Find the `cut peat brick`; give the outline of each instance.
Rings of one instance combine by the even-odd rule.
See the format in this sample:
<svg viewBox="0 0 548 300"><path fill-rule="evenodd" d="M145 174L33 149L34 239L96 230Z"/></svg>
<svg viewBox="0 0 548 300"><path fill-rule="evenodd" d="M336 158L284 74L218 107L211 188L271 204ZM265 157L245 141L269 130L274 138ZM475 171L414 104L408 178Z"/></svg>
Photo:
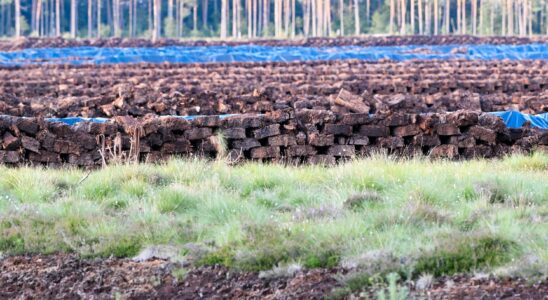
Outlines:
<svg viewBox="0 0 548 300"><path fill-rule="evenodd" d="M441 136L449 136L458 135L461 133L459 128L455 125L453 124L445 123L443 124L438 124L436 127L436 133Z"/></svg>
<svg viewBox="0 0 548 300"><path fill-rule="evenodd" d="M326 135L314 133L308 135L308 141L310 145L317 146L329 146L333 145L335 141L334 139L334 135Z"/></svg>
<svg viewBox="0 0 548 300"><path fill-rule="evenodd" d="M348 136L352 135L352 126L348 125L338 124L325 124L324 131L325 134L342 135Z"/></svg>
<svg viewBox="0 0 548 300"><path fill-rule="evenodd" d="M361 126L360 127L360 134L370 137L386 137L390 135L390 131L389 127L380 125L363 125Z"/></svg>
<svg viewBox="0 0 548 300"><path fill-rule="evenodd" d="M394 133L394 135L402 137L407 136L413 136L417 135L421 132L419 127L417 126L419 125L412 124L411 125L401 126L395 127L393 131Z"/></svg>
<svg viewBox="0 0 548 300"><path fill-rule="evenodd" d="M259 139L267 138L268 137L278 135L280 134L280 125L278 124L274 124L258 129L257 129L253 132L254 136L254 138Z"/></svg>
<svg viewBox="0 0 548 300"><path fill-rule="evenodd" d="M244 128L228 128L223 130L222 129L222 134L225 138L230 139L242 139L246 138L246 133Z"/></svg>
<svg viewBox="0 0 548 300"><path fill-rule="evenodd" d="M276 158L280 157L280 148L278 147L259 147L251 149L251 158L256 159L272 158Z"/></svg>
<svg viewBox="0 0 548 300"><path fill-rule="evenodd" d="M497 135L496 132L490 129L484 127L478 126L473 126L468 130L468 134L472 136L478 140L483 141L491 145L497 144L496 143L496 139Z"/></svg>
<svg viewBox="0 0 548 300"><path fill-rule="evenodd" d="M232 146L234 149L246 151L253 148L260 147L261 145L256 139L248 138L240 140L235 140L232 142Z"/></svg>
<svg viewBox="0 0 548 300"><path fill-rule="evenodd" d="M282 146L286 147L292 145L296 145L297 143L295 136L291 134L283 134L285 135L281 135L273 136L268 138L268 145L273 146Z"/></svg>
<svg viewBox="0 0 548 300"><path fill-rule="evenodd" d="M317 153L316 149L313 146L309 145L294 145L296 146L291 146L286 149L285 151L285 155L289 157L307 156L316 155Z"/></svg>
<svg viewBox="0 0 548 300"><path fill-rule="evenodd" d="M7 163L18 163L20 160L20 156L19 152L15 151L0 151L0 162Z"/></svg>
<svg viewBox="0 0 548 300"><path fill-rule="evenodd" d="M7 132L6 132L3 137L3 141L2 145L3 149L8 150L16 150L20 147L21 143L20 139L17 139L19 138L13 136L11 133Z"/></svg>
<svg viewBox="0 0 548 300"><path fill-rule="evenodd" d="M212 129L210 128L205 127L203 128L195 128L185 131L185 137L189 140L198 140L207 138L211 136L212 134Z"/></svg>

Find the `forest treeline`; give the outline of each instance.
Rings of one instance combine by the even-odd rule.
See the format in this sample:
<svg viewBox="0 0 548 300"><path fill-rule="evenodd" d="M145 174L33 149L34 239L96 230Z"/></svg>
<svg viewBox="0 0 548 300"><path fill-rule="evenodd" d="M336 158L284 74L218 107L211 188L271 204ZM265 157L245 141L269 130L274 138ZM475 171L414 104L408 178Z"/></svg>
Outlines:
<svg viewBox="0 0 548 300"><path fill-rule="evenodd" d="M368 34L423 34L428 35L449 34L500 35L527 35L548 33L548 0L208 0L0 0L0 36L38 36L75 38L80 37L96 38L103 37L145 37L155 39L161 37L208 37L235 38L317 36L334 36Z"/></svg>

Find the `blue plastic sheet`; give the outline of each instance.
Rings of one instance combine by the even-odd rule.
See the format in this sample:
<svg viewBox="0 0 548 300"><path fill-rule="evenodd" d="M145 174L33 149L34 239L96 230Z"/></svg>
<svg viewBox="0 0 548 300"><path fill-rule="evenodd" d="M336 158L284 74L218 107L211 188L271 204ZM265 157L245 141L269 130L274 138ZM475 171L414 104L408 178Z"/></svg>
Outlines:
<svg viewBox="0 0 548 300"><path fill-rule="evenodd" d="M536 115L530 115L515 111L507 111L503 112L491 112L501 118L502 118L508 128L519 128L523 126L526 121L529 121L532 127L548 130L548 113ZM105 118L87 118L71 117L69 118L50 118L46 120L50 122L60 122L72 125L82 122L106 123L109 119ZM196 115L194 116L168 116L171 117L175 117L187 120L193 120L202 117L206 117L203 115ZM227 114L225 115L218 115L218 117L223 118L239 115L237 114Z"/></svg>
<svg viewBox="0 0 548 300"><path fill-rule="evenodd" d="M78 123L84 122L99 123L106 123L111 119L105 118L92 118L72 117L68 117L66 118L46 118L46 121L51 122L55 122L64 123L70 125L74 125ZM205 115L195 115L193 116L165 116L168 117L172 117L179 118L191 121L197 119L201 117L209 117ZM239 115L237 114L227 114L223 115L216 115L221 119L229 117Z"/></svg>
<svg viewBox="0 0 548 300"><path fill-rule="evenodd" d="M105 123L109 121L109 119L107 118L90 118L72 117L69 117L65 118L47 118L46 121L51 122L57 122L64 123L70 125L74 125L81 122L101 123Z"/></svg>
<svg viewBox="0 0 548 300"><path fill-rule="evenodd" d="M525 122L530 121L531 127L543 129L548 129L548 113L541 114L537 115L532 115L524 114L520 112L516 111L508 111L504 112L493 112L492 114L496 115L504 120L505 123L508 128L521 128Z"/></svg>
<svg viewBox="0 0 548 300"><path fill-rule="evenodd" d="M212 46L190 47L173 46L154 48L111 48L89 47L27 49L14 52L0 52L0 66L12 66L30 64L59 64L63 63L78 64L90 63L98 64L143 63L197 63L220 62L273 62L356 59L373 61L387 59L398 61L416 59L450 59L455 58L493 60L507 59L512 60L539 59L548 60L548 44L526 44L524 45L454 45L432 46L417 45L405 46L361 47L354 46L332 47L274 47L253 45L231 46Z"/></svg>

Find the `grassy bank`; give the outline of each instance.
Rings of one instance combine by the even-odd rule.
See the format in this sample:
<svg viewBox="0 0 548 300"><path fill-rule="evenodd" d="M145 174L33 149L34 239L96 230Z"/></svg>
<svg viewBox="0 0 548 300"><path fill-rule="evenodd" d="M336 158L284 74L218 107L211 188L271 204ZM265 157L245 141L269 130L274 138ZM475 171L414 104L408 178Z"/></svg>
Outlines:
<svg viewBox="0 0 548 300"><path fill-rule="evenodd" d="M349 162L335 167L308 166L292 167L251 163L233 167L222 163L199 160L173 160L161 165L118 165L88 173L77 169L61 170L33 168L0 168L0 249L4 254L74 252L87 256L106 256L131 257L149 245L170 245L183 258L198 264L220 263L231 267L252 270L263 270L294 263L307 267L343 267L358 270L349 274L345 280L351 284L371 280L372 276L396 272L408 277L478 271L492 271L504 274L531 276L547 276L548 258L548 154L536 154L532 156L516 156L500 160L481 160L460 162L416 160L396 160L381 156Z"/></svg>

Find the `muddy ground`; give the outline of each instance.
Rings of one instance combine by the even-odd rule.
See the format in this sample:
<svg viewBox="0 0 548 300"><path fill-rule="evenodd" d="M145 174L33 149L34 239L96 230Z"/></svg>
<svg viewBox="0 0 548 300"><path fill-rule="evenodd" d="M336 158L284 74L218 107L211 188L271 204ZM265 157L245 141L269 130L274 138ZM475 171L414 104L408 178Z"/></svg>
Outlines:
<svg viewBox="0 0 548 300"><path fill-rule="evenodd" d="M143 262L136 262L126 259L79 259L74 255L54 255L20 256L8 257L0 260L0 299L110 299L115 298L130 299L324 299L333 289L342 286L336 279L338 270L317 270L299 271L294 276L269 280L259 278L259 273L245 272L232 272L221 266L187 269L183 269L180 265L162 260L151 260ZM468 276L454 276L438 279L428 290L419 292L410 287L414 296L421 296L431 299L548 299L548 281L528 283L521 279L495 279L491 277L475 278Z"/></svg>

